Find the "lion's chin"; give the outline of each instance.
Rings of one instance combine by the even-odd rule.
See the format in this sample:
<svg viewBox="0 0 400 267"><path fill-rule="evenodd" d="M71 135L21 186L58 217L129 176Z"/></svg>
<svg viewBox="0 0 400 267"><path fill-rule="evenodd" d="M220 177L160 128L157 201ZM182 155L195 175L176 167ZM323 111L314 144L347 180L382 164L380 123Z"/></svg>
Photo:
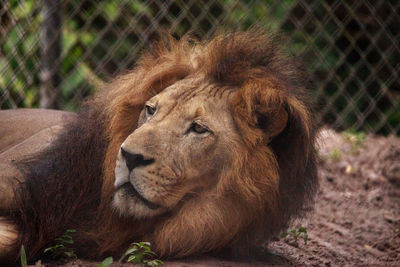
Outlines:
<svg viewBox="0 0 400 267"><path fill-rule="evenodd" d="M134 217L140 219L153 217L163 212L163 209L155 204L149 202L145 202L146 200L140 197L137 192L133 191L132 188L127 185L126 186L122 186L116 190L115 194L114 194L112 206L119 212L120 216L125 216Z"/></svg>

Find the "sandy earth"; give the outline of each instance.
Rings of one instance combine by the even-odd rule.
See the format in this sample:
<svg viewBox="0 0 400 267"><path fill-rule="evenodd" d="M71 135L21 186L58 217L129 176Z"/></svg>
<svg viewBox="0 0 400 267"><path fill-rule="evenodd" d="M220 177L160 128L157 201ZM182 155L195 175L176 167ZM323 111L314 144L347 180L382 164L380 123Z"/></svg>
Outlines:
<svg viewBox="0 0 400 267"><path fill-rule="evenodd" d="M322 130L319 144L320 164L319 162L320 191L317 197L315 208L307 217L293 224L292 228L303 226L307 229L308 240L306 245L301 237L297 240L290 234L284 238L277 238L267 246L261 258L245 262L237 262L222 260L207 256L176 261L167 261L164 266L275 266L279 265L314 266L400 266L400 139L392 136L386 137L366 136L347 134L337 134L329 130ZM95 263L77 261L66 264L65 266L95 266ZM38 262L36 266L43 266ZM44 266L55 266L47 264Z"/></svg>

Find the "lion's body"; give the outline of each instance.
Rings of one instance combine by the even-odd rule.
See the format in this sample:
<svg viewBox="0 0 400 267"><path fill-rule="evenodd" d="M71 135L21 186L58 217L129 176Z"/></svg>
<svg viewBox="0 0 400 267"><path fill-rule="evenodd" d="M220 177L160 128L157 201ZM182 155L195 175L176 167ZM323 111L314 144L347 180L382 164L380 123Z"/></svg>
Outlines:
<svg viewBox="0 0 400 267"><path fill-rule="evenodd" d="M44 150L55 139L65 123L76 117L75 113L51 110L29 109L19 109L15 110L8 110L0 111L0 167L1 171L0 180L0 210L5 210L15 208L15 200L14 191L19 183L24 180L24 176L14 163L30 157L34 154ZM15 227L4 218L0 217L0 256L4 256L11 247L17 236Z"/></svg>
<svg viewBox="0 0 400 267"><path fill-rule="evenodd" d="M61 126L71 119L77 116L74 113L54 110L36 109L17 109L13 110L2 110L0 113L0 137L1 135L0 144L0 153L4 152L44 130L56 126ZM36 142L40 142L39 138Z"/></svg>
<svg viewBox="0 0 400 267"><path fill-rule="evenodd" d="M67 123L60 126L58 120L49 120L48 124L33 122L35 130L20 137L21 127L11 128L7 135L18 133L12 141L4 141L5 145L31 139L32 143L26 142L26 156L10 164L17 170L14 174L0 172L0 182L17 176L20 183L11 179L10 187L17 190L5 195L7 205L0 204L0 245L7 242L9 250L3 258L12 260L21 244L25 246L31 259L38 257L45 246L67 229L75 229L80 233L73 237L78 256L90 258L121 254L128 243L135 241L151 241L155 251L163 257L179 257L230 248L242 244L248 247L265 241L285 227L291 218L300 212L312 197L317 185L314 144L315 129L303 85L296 68L279 52L278 45L266 34L259 31L250 31L217 36L209 42L201 43L185 40L156 45L155 49L141 58L133 71L116 79L98 93L84 107L78 116L71 115ZM49 146L40 148L33 143L48 143L50 136L58 136ZM33 147L40 153L32 155L28 147ZM1 236L9 231L8 239Z"/></svg>
<svg viewBox="0 0 400 267"><path fill-rule="evenodd" d="M6 209L14 205L9 201L13 201L13 187L10 187L10 182L17 180L21 182L24 178L23 174L19 172L14 163L29 157L45 149L55 138L66 122L75 118L75 113L51 110L31 109L18 109L16 110L8 110L0 111L0 167L2 171L0 178L0 209Z"/></svg>

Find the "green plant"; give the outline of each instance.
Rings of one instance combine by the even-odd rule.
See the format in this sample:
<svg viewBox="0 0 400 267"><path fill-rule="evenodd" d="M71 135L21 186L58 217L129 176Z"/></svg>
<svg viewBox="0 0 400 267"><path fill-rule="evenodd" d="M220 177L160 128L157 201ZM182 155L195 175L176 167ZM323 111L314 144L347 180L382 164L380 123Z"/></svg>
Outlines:
<svg viewBox="0 0 400 267"><path fill-rule="evenodd" d="M303 240L305 245L307 245L308 237L307 230L305 227L301 226L297 229L293 229L286 232L281 233L280 237L283 238L287 237L288 236L292 236L297 243L298 241L298 240L301 236Z"/></svg>
<svg viewBox="0 0 400 267"><path fill-rule="evenodd" d="M361 149L366 138L366 134L364 132L346 131L342 133L342 134L344 138L351 146L352 151L353 153L358 155Z"/></svg>
<svg viewBox="0 0 400 267"><path fill-rule="evenodd" d="M135 264L142 264L149 267L158 267L162 265L164 263L160 260L154 258L157 256L155 252L151 251L151 244L148 242L133 242L119 260L119 263L123 263L121 262L127 257L129 258L125 261L127 262Z"/></svg>
<svg viewBox="0 0 400 267"><path fill-rule="evenodd" d="M76 259L77 257L74 250L71 246L74 242L72 236L72 234L76 232L76 230L72 229L67 229L65 233L59 237L55 239L55 245L52 246L45 249L44 252L49 254L51 258L64 261L68 261Z"/></svg>
<svg viewBox="0 0 400 267"><path fill-rule="evenodd" d="M331 158L336 161L340 160L341 156L341 152L340 150L335 148L335 149L332 150L331 154Z"/></svg>
<svg viewBox="0 0 400 267"><path fill-rule="evenodd" d="M113 262L113 258L112 257L108 257L101 262L102 263L95 265L98 267L110 267Z"/></svg>
<svg viewBox="0 0 400 267"><path fill-rule="evenodd" d="M26 267L28 266L27 263L26 253L23 245L22 244L20 251L21 267Z"/></svg>

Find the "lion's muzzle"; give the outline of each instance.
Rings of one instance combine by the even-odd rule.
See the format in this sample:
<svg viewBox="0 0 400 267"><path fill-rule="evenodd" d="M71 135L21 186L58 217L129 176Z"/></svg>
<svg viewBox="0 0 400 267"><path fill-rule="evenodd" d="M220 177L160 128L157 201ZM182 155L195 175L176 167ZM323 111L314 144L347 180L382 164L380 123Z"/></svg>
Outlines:
<svg viewBox="0 0 400 267"><path fill-rule="evenodd" d="M146 157L141 154L132 153L122 147L121 148L121 158L125 163L125 164L128 169L128 177L127 181L121 184L121 180L119 186L117 186L116 190L123 190L125 194L140 200L144 204L149 208L153 210L157 209L161 206L154 203L145 198L141 193L139 193L132 181L129 181L129 177L135 168L147 166L154 163L155 159Z"/></svg>

